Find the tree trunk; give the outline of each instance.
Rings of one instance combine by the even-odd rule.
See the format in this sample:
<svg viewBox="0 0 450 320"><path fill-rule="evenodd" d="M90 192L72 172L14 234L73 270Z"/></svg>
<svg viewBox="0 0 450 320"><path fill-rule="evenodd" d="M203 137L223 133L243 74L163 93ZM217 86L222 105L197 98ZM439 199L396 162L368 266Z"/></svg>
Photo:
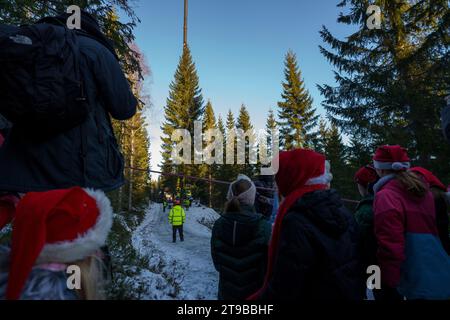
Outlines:
<svg viewBox="0 0 450 320"><path fill-rule="evenodd" d="M118 194L118 211L121 212L122 210L123 192L123 187L122 185L119 189ZM123 149L124 143L125 126L124 122L122 122L120 123L121 127L120 140L120 144L122 147Z"/></svg>
<svg viewBox="0 0 450 320"><path fill-rule="evenodd" d="M132 199L133 193L133 184L134 180L133 176L134 156L135 149L134 140L135 131L133 130L131 131L130 148L131 146L130 155L130 164L129 185L128 204L128 211L132 211L132 205L133 197Z"/></svg>
<svg viewBox="0 0 450 320"><path fill-rule="evenodd" d="M209 168L209 207L212 208L212 181L211 181L212 179L211 168Z"/></svg>

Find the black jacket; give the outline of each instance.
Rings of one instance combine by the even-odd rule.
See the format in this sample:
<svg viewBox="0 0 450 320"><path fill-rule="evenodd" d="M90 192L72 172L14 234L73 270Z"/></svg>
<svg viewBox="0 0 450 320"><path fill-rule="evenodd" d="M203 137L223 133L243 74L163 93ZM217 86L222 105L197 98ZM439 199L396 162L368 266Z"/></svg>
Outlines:
<svg viewBox="0 0 450 320"><path fill-rule="evenodd" d="M109 115L119 120L125 120L135 115L137 102L130 89L129 84L124 75L118 62L110 51L98 42L88 37L80 36L79 41L81 56L81 67L89 104L93 110L84 123L79 126L53 137L45 142L37 143L13 127L8 134L4 145L0 150L0 190L22 192L50 190L75 186L88 187L109 191L121 186L124 182L123 173L124 162L111 127Z"/></svg>
<svg viewBox="0 0 450 320"><path fill-rule="evenodd" d="M256 211L262 214L267 220L270 219L272 213L274 193L273 191L274 185L272 176L260 176L259 179L254 181L254 183L257 189L256 192L255 203L255 207Z"/></svg>
<svg viewBox="0 0 450 320"><path fill-rule="evenodd" d="M261 299L284 300L363 300L365 295L365 282L359 256L358 241L358 232L355 219L343 205L337 192L333 190L311 192L305 195L294 204L285 217L282 224L279 244L272 277L267 288L261 295Z"/></svg>
<svg viewBox="0 0 450 320"><path fill-rule="evenodd" d="M247 207L243 206L244 213L227 213L217 220L213 228L211 243L211 251L214 264L220 275L218 299L223 300L245 299L261 287L264 278L267 262L268 243L270 239L271 230L271 226L263 216L255 212L253 207Z"/></svg>
<svg viewBox="0 0 450 320"><path fill-rule="evenodd" d="M448 255L450 255L450 246L449 223L449 218L446 201L443 197L435 198L436 221L440 240L444 248Z"/></svg>
<svg viewBox="0 0 450 320"><path fill-rule="evenodd" d="M450 142L450 105L447 105L446 107L442 109L441 114L442 129L444 134L444 136L449 144Z"/></svg>
<svg viewBox="0 0 450 320"><path fill-rule="evenodd" d="M377 241L374 230L374 216L373 209L374 195L368 195L361 200L357 206L355 214L355 219L358 224L360 235L360 239L361 257L365 270L369 266L378 264L377 257L377 252L378 248Z"/></svg>

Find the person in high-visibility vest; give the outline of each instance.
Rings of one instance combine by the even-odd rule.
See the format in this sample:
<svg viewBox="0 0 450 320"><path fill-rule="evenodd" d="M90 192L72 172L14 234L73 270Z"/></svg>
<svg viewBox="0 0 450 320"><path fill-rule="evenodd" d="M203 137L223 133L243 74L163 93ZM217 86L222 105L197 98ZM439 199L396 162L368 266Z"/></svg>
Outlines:
<svg viewBox="0 0 450 320"><path fill-rule="evenodd" d="M173 232L173 241L175 244L176 240L176 232L178 231L180 239L180 241L184 241L183 227L184 221L185 223L186 215L184 209L182 208L180 204L180 200L175 200L173 208L170 210L168 220L169 218L169 222L172 226Z"/></svg>

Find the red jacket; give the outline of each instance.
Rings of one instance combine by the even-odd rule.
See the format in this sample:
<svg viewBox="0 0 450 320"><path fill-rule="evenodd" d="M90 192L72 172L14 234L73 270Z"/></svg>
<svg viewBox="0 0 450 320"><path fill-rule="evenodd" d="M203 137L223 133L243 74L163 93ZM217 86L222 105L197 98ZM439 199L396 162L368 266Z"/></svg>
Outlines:
<svg viewBox="0 0 450 320"><path fill-rule="evenodd" d="M450 260L443 249L438 237L436 222L434 201L432 193L428 192L425 197L419 198L413 196L402 187L401 183L391 177L383 177L375 187L377 191L374 203L374 216L375 232L378 243L378 260L381 270L382 284L389 287L398 288L402 294L411 299L445 298L449 294L450 270Z"/></svg>

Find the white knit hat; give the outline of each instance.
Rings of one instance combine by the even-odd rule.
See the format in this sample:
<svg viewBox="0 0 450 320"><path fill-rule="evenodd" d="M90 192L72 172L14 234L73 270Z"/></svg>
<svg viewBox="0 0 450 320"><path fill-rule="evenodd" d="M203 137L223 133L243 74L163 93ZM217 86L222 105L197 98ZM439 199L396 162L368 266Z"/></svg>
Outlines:
<svg viewBox="0 0 450 320"><path fill-rule="evenodd" d="M250 206L254 205L256 194L256 188L252 180L247 176L243 174L239 174L237 178L234 182L230 184L230 186L228 190L227 199L229 201L236 197L241 204L251 205ZM238 195L234 195L233 192L233 185L239 181L241 180L245 180L249 182L250 184L250 188L246 191Z"/></svg>

